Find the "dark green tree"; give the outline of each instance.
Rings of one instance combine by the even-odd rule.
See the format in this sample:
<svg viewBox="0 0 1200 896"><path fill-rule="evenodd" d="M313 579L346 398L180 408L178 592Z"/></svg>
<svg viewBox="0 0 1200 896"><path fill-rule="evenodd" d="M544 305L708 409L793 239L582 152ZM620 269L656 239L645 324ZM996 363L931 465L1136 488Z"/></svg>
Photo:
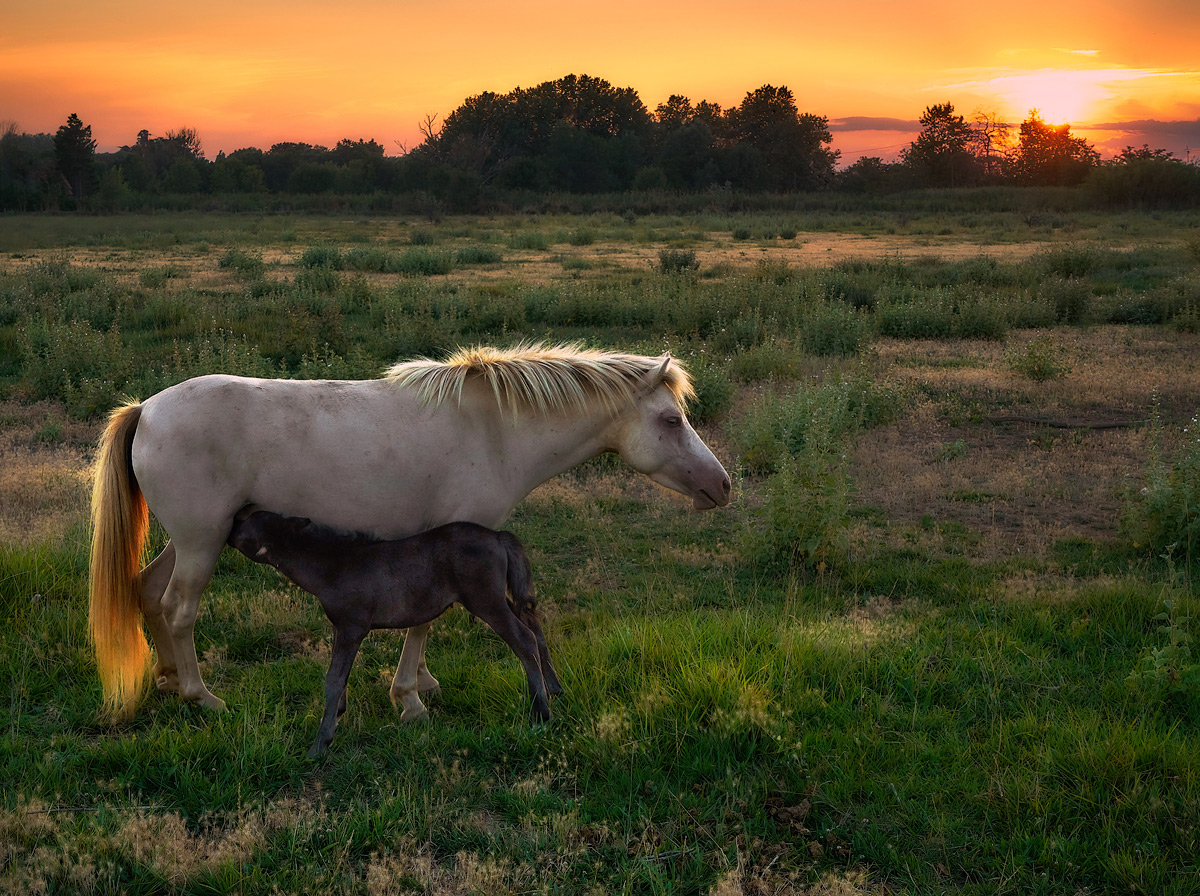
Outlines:
<svg viewBox="0 0 1200 896"><path fill-rule="evenodd" d="M756 150L762 160L766 179L765 187L777 191L810 190L826 188L832 181L838 153L826 147L833 142L826 118L808 113L800 114L790 89L765 85L747 94L740 105L726 112L726 138L728 142L743 144Z"/></svg>
<svg viewBox="0 0 1200 896"><path fill-rule="evenodd" d="M921 130L918 136L902 154L903 161L912 171L918 183L926 186L939 187L967 186L978 182L982 173L982 167L975 156L978 133L962 116L955 114L953 105L949 103L927 106L920 119Z"/></svg>
<svg viewBox="0 0 1200 896"><path fill-rule="evenodd" d="M27 134L19 131L15 122L5 122L0 133L0 211L26 211L39 206L50 199L52 181L62 182L56 171L53 136L48 134Z"/></svg>
<svg viewBox="0 0 1200 896"><path fill-rule="evenodd" d="M90 126L85 126L76 114L72 113L65 124L59 128L54 137L54 151L58 170L69 185L73 196L81 198L90 193L96 184L95 155L97 143L93 138Z"/></svg>

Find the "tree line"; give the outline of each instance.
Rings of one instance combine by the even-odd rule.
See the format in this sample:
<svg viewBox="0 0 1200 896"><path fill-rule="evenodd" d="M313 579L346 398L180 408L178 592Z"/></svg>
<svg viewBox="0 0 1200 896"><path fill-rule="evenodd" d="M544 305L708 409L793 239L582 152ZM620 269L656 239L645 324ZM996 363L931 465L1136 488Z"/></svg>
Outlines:
<svg viewBox="0 0 1200 896"><path fill-rule="evenodd" d="M1165 204L1200 201L1200 168L1159 149L1131 147L1108 163L1067 125L1048 125L1034 109L1017 128L979 112L969 121L949 103L931 105L921 114L919 135L894 163L868 156L839 171L827 117L800 110L790 88L765 85L747 93L740 103L728 108L676 94L650 111L632 88L618 88L601 78L571 75L526 89L471 96L442 120L430 115L421 125L422 142L390 156L376 140L344 139L332 148L301 143L277 143L266 150L250 147L206 159L198 132L187 127L157 137L144 130L114 153L97 154L90 127L73 113L54 135L22 133L11 123L0 133L0 210L51 209L117 210L144 205L150 196L423 194L457 212L485 206L489 196L514 192L590 194L657 191L783 193L835 190L865 193L996 184L1075 186L1088 180L1106 202Z"/></svg>

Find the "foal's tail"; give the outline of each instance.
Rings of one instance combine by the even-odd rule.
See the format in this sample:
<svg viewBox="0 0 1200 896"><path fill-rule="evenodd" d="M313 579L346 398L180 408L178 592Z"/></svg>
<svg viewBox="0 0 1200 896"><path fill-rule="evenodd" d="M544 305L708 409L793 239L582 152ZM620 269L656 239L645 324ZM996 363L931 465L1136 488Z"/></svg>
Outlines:
<svg viewBox="0 0 1200 896"><path fill-rule="evenodd" d="M149 521L147 504L131 468L131 447L142 409L138 403L130 403L113 411L101 438L92 494L93 535L90 574L89 633L94 646L106 713L111 719L130 716L140 701L148 676L150 651L142 626L139 579Z"/></svg>
<svg viewBox="0 0 1200 896"><path fill-rule="evenodd" d="M536 605L532 593L532 576L531 565L520 541L509 532L503 531L497 533L506 551L508 559L507 584L516 616L524 621L527 614L534 614Z"/></svg>

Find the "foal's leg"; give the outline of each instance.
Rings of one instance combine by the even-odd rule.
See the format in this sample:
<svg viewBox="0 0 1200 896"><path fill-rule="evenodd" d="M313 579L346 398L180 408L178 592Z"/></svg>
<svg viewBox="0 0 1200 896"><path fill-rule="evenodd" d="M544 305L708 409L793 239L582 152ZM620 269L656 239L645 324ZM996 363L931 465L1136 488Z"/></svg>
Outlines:
<svg viewBox="0 0 1200 896"><path fill-rule="evenodd" d="M430 672L426 664L425 651L428 639L428 629L421 641L419 662L417 669L417 690L421 693L428 693L440 690L440 683Z"/></svg>
<svg viewBox="0 0 1200 896"><path fill-rule="evenodd" d="M194 641L194 627L201 596L210 579L223 543L223 538L208 546L202 542L187 546L175 544L176 562L161 602L178 675L178 689L182 699L198 703L212 709L225 710L225 703L207 690L200 674Z"/></svg>
<svg viewBox="0 0 1200 896"><path fill-rule="evenodd" d="M539 662L547 691L550 696L558 696L563 693L563 689L551 662L544 634L536 614L530 605L524 604L517 609L517 615L521 622L532 632L536 639Z"/></svg>
<svg viewBox="0 0 1200 896"><path fill-rule="evenodd" d="M486 601L483 606L464 604L467 608L491 627L510 647L521 662L525 670L532 698L531 717L536 723L550 720L549 698L538 658L538 645L536 637L518 618L513 612L501 586L498 600Z"/></svg>
<svg viewBox="0 0 1200 896"><path fill-rule="evenodd" d="M332 660L325 680L325 707L321 723L315 740L308 752L308 758L314 759L325 752L332 740L338 720L345 710L348 676L359 648L367 633L366 629L346 627L335 629Z"/></svg>
<svg viewBox="0 0 1200 896"><path fill-rule="evenodd" d="M175 553L173 544L169 541L162 552L141 571L139 580L141 608L157 655L155 678L158 689L176 691L180 690L171 632L162 606L164 594L174 569Z"/></svg>
<svg viewBox="0 0 1200 896"><path fill-rule="evenodd" d="M401 720L405 722L415 721L428 713L418 694L419 686L419 668L423 661L424 645L432 623L425 624L409 628L406 634L401 656L389 694L394 707L401 709Z"/></svg>

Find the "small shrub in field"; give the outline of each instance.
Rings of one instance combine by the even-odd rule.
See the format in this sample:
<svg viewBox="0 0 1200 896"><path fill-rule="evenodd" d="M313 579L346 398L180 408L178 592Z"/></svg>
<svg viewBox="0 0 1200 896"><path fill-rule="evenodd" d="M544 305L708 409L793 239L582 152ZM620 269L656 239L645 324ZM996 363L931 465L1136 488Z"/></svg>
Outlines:
<svg viewBox="0 0 1200 896"><path fill-rule="evenodd" d="M451 256L445 253L431 251L423 249L412 249L393 259L389 267L389 272L423 276L442 275L450 273L453 269L453 262Z"/></svg>
<svg viewBox="0 0 1200 896"><path fill-rule="evenodd" d="M740 226L733 229L732 234L733 239L739 241L745 241L751 239L752 235L750 227Z"/></svg>
<svg viewBox="0 0 1200 896"><path fill-rule="evenodd" d="M340 251L335 248L327 246L315 246L305 250L301 257L300 265L305 268L326 268L332 270L340 270L345 265Z"/></svg>
<svg viewBox="0 0 1200 896"><path fill-rule="evenodd" d="M297 273L294 283L298 289L321 293L333 293L341 283L341 276L337 269L324 266L317 266L304 269Z"/></svg>
<svg viewBox="0 0 1200 896"><path fill-rule="evenodd" d="M348 250L342 258L342 263L346 269L367 273L381 273L387 271L390 261L389 253L382 249L371 247L355 247Z"/></svg>
<svg viewBox="0 0 1200 896"><path fill-rule="evenodd" d="M503 258L502 254L499 250L488 247L475 245L458 249L455 253L454 259L457 264L466 265L478 265L495 264L501 262Z"/></svg>
<svg viewBox="0 0 1200 896"><path fill-rule="evenodd" d="M748 473L770 473L760 488L764 502L753 512L741 546L751 561L757 564L781 569L835 561L842 548L853 490L846 457L849 446L860 428L862 398L853 394L863 387L845 382L800 389L781 400L769 395L746 416L735 434L741 449L741 464Z"/></svg>
<svg viewBox="0 0 1200 896"><path fill-rule="evenodd" d="M409 235L411 244L415 246L432 246L436 241L436 234L432 229L426 228L415 228Z"/></svg>
<svg viewBox="0 0 1200 896"><path fill-rule="evenodd" d="M1178 706L1186 714L1191 705L1200 705L1200 659L1194 655L1192 648L1193 637L1186 631L1189 620L1180 611L1179 601L1174 598L1165 598L1163 608L1152 620L1158 624L1159 645L1146 648L1141 654L1137 665L1127 678L1126 683L1132 693L1141 701L1153 701Z"/></svg>
<svg viewBox="0 0 1200 896"><path fill-rule="evenodd" d="M659 270L666 274L684 273L697 270L699 266L695 251L690 249L672 249L664 248L659 251Z"/></svg>
<svg viewBox="0 0 1200 896"><path fill-rule="evenodd" d="M520 231L509 238L508 243L509 247L515 250L538 251L546 251L549 247L549 242L545 234L538 231Z"/></svg>
<svg viewBox="0 0 1200 896"><path fill-rule="evenodd" d="M730 373L735 380L742 382L756 382L768 380L793 380L800 376L803 369L801 350L777 339L769 338L759 344L738 352L731 358L728 367Z"/></svg>
<svg viewBox="0 0 1200 896"><path fill-rule="evenodd" d="M1184 431L1185 441L1170 460L1162 456L1162 428L1156 412L1150 435L1150 455L1145 486L1126 509L1125 526L1137 544L1146 546L1156 553L1184 559L1190 568L1200 557L1200 415L1194 416Z"/></svg>
<svg viewBox="0 0 1200 896"><path fill-rule="evenodd" d="M692 423L698 425L709 423L722 417L731 407L733 389L732 384L725 372L715 365L704 363L698 364L692 363L687 366L697 395L688 403L687 414Z"/></svg>
<svg viewBox="0 0 1200 896"><path fill-rule="evenodd" d="M230 248L218 262L220 268L231 270L237 279L249 281L261 279L265 272L265 264L260 256L251 255L235 248Z"/></svg>
<svg viewBox="0 0 1200 896"><path fill-rule="evenodd" d="M1043 334L1034 338L1023 350L1013 348L1006 355L1008 366L1014 371L1035 381L1040 382L1061 378L1071 371L1071 366L1064 352L1048 334Z"/></svg>
<svg viewBox="0 0 1200 896"><path fill-rule="evenodd" d="M806 350L814 354L826 356L845 356L857 354L866 335L867 325L865 318L851 306L840 303L822 303L814 308L801 324L800 331L801 343Z"/></svg>
<svg viewBox="0 0 1200 896"><path fill-rule="evenodd" d="M1043 281L1038 293L1052 303L1059 321L1069 324L1076 324L1082 322L1090 310L1092 299L1091 289L1087 281L1077 278L1051 277Z"/></svg>
<svg viewBox="0 0 1200 896"><path fill-rule="evenodd" d="M168 280L179 278L185 274L181 269L173 265L163 266L144 269L139 275L139 284L147 288L162 288Z"/></svg>
<svg viewBox="0 0 1200 896"><path fill-rule="evenodd" d="M595 232L587 228L582 228L575 231L570 235L569 240L570 245L580 247L593 245L596 240Z"/></svg>

